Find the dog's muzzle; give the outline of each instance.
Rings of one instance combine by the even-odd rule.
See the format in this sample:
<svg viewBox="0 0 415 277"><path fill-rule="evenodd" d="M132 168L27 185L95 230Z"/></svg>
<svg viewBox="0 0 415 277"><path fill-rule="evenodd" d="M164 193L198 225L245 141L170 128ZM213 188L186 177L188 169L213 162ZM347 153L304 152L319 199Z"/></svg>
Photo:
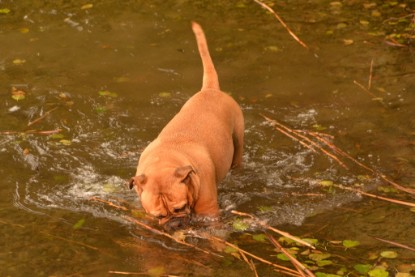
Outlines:
<svg viewBox="0 0 415 277"><path fill-rule="evenodd" d="M189 226L191 218L190 214L182 214L184 215L174 216L170 216L172 217L162 219L159 223L162 225L165 230L169 232L174 231L185 228L188 226Z"/></svg>

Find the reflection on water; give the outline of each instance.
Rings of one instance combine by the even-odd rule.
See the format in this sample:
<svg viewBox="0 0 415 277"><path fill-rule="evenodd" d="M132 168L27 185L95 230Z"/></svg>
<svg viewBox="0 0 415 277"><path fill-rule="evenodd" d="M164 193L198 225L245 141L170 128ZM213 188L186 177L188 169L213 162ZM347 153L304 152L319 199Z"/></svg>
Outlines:
<svg viewBox="0 0 415 277"><path fill-rule="evenodd" d="M169 261L162 271L179 275L238 276L246 270L233 261L209 258L135 227L122 218L127 213L92 200L92 196L140 209L135 194L125 187L125 182L134 173L139 154L183 104L201 85L202 69L189 25L190 20L198 19L205 27L213 57L219 72L221 84L242 106L246 121L246 144L243 168L233 172L218 186L223 225L216 231L232 237L233 209L252 213L270 224L288 226L297 234L306 229L312 234L323 225L327 225L324 238L335 240L358 238L369 242L364 229L372 231L382 219L367 211L360 217L347 219L350 209L360 214L360 206L370 209L373 204L378 214L399 214L399 229L395 218L374 233L387 238L391 226L405 233L400 241L412 243L406 230L412 223L410 210L392 210L376 202L370 202L353 193L322 188L319 182L328 180L345 185L363 184L373 189L381 182L356 167L346 171L324 155L312 152L282 134L264 121L260 114L265 114L294 128L318 131L334 135L333 143L368 165L381 171L406 185L414 182L413 139L414 124L412 107L414 102L413 59L410 52L376 46L376 38L366 37L370 45L359 42L365 27L337 29L328 37L323 16L317 25L301 23L305 38L314 44L313 49L319 57L300 48L261 10L242 1L236 6L231 3L197 1L194 6L182 1L147 4L134 1L96 3L83 7L72 1L58 6L37 1L21 1L17 3L4 3L12 12L0 15L4 27L0 32L0 132L0 158L2 178L0 182L1 227L6 240L2 245L6 252L0 253L0 268L6 268L6 276L22 276L33 273L37 276L64 275L104 275L110 270L145 272ZM375 56L374 92L383 100L374 101L353 84L353 80L366 81L370 59ZM24 92L25 99L12 99L13 91ZM344 46L345 38L356 41L354 45ZM321 2L325 14L332 11ZM355 231L354 221L360 226L359 233ZM82 267L85 263L92 265L87 271ZM307 7L298 4L295 12ZM74 227L80 221L83 225L78 229ZM286 17L291 7L285 7Z"/></svg>

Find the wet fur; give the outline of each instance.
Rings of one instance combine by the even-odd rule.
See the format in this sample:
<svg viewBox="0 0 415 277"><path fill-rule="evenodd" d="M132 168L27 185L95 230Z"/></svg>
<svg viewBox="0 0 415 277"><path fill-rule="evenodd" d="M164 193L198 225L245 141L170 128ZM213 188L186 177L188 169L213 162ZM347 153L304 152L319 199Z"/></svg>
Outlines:
<svg viewBox="0 0 415 277"><path fill-rule="evenodd" d="M135 177L131 178L130 187L134 187L141 199L142 205L146 212L160 219L160 224L163 224L188 217L193 213L200 215L216 217L219 213L217 198L217 185L226 175L231 168L240 165L242 161L244 126L243 114L239 106L233 98L220 90L217 74L210 56L203 31L198 23L192 22L192 28L196 38L203 65L203 82L202 89L190 98L173 118L163 129L155 140L148 145L140 157Z"/></svg>

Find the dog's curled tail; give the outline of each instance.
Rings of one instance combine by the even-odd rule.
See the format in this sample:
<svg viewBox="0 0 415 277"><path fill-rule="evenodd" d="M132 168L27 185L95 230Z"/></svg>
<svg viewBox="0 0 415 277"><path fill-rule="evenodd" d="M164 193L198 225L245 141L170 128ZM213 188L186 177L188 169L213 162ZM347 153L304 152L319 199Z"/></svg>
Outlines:
<svg viewBox="0 0 415 277"><path fill-rule="evenodd" d="M199 53L201 57L203 66L203 79L202 90L207 89L215 89L219 90L219 83L217 73L214 66L213 62L210 56L208 48L206 39L203 31L200 25L196 22L192 22L192 29L195 35L198 47Z"/></svg>

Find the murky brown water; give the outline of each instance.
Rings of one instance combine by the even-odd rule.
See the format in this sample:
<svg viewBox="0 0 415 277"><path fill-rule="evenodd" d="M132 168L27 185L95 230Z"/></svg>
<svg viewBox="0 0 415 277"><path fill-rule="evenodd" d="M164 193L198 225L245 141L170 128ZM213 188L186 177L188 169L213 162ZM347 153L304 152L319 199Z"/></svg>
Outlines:
<svg viewBox="0 0 415 277"><path fill-rule="evenodd" d="M309 52L295 42L272 16L251 1L108 1L56 1L46 4L41 1L1 1L0 6L0 158L2 179L0 183L0 276L96 276L111 275L109 271L137 272L157 276L165 274L184 276L238 276L251 273L247 265L229 254L221 253L226 258L216 258L185 247L133 225L123 218L132 212L121 211L90 199L96 197L119 204L139 205L135 195L124 187L124 181L134 174L139 153L156 135L187 99L201 87L202 68L190 27L190 20L197 20L204 27L223 88L242 105L246 121L245 168L230 175L220 186L219 195L223 218L222 224L212 232L270 260L289 266L276 258L271 245L249 239L246 233L233 230L234 215L229 212L233 209L249 212L295 235L319 239L321 251L330 251L334 263L315 270L320 272L357 275L352 266L358 263L381 265L391 273L403 272L415 262L414 252L390 246L372 238L378 237L415 247L415 216L409 208L359 196L350 192L319 187L320 180L348 186L363 184L374 193L381 194L375 187L389 187L378 178L351 162L347 171L323 154L315 153L286 137L265 122L262 113L293 128L321 132L334 136L333 143L360 161L402 185L414 188L415 179L414 140L415 65L413 47L396 47L385 44L384 39L394 27L387 19L407 16L415 8L412 2L384 3L361 1L317 1L307 4L300 1L279 1L273 6L310 48ZM355 81L367 86L371 59L374 64L371 92L383 101L374 101L371 96L356 85ZM360 247L346 250L332 241L359 240ZM271 268L257 263L260 276L280 276ZM387 193L388 197L409 201L414 199L403 193ZM397 259L378 257L385 250L397 251ZM206 246L202 239L190 238L193 243ZM253 225L248 231L252 234L261 233ZM47 116L29 126L28 124L50 111ZM61 129L59 133L41 133ZM407 20L396 24L411 24Z"/></svg>

